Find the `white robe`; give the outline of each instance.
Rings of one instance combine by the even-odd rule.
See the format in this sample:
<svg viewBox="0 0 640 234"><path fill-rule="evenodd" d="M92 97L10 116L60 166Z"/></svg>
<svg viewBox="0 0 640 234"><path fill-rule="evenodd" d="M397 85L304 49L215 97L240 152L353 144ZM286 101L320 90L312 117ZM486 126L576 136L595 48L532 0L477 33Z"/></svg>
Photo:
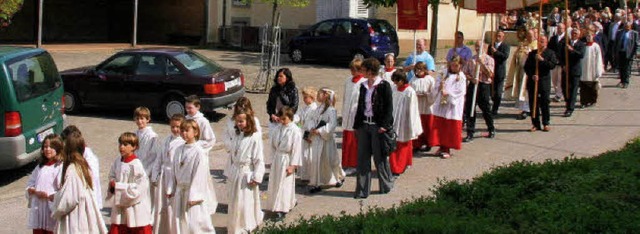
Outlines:
<svg viewBox="0 0 640 234"><path fill-rule="evenodd" d="M292 122L285 126L281 126L279 130L269 141L273 152L270 176L267 193L267 200L265 209L275 212L288 212L296 205L295 190L295 173L287 176L286 171L288 166L300 166L302 153L302 134L299 128Z"/></svg>
<svg viewBox="0 0 640 234"><path fill-rule="evenodd" d="M367 79L363 77L358 81L356 83L352 82L352 77L348 77L345 81L344 92L343 98L344 97L342 109L342 126L343 130L354 131L353 127L357 110L360 87L363 82L366 82Z"/></svg>
<svg viewBox="0 0 640 234"><path fill-rule="evenodd" d="M85 150L83 156L87 162L91 171L92 176L92 180L94 195L98 204L98 209L102 209L103 205L102 190L101 191L100 176L100 170L99 161L97 157L93 151L88 147L85 147Z"/></svg>
<svg viewBox="0 0 640 234"><path fill-rule="evenodd" d="M194 116L187 115L185 119L191 119L195 120L198 124L200 129L200 133L198 142L204 150L208 153L212 149L214 145L216 140L215 135L210 124L210 122L201 112L197 112Z"/></svg>
<svg viewBox="0 0 640 234"><path fill-rule="evenodd" d="M174 156L177 148L186 142L179 136L169 135L162 143L158 160L157 160L151 176L151 182L157 185L152 204L156 208L152 211L154 220L153 227L153 233L170 233L176 227L174 218L173 207L170 200L166 196L166 194L170 194L174 192L168 188L174 179L173 172Z"/></svg>
<svg viewBox="0 0 640 234"><path fill-rule="evenodd" d="M215 233L215 229L212 222L211 217L215 212L218 203L209 172L210 170L207 151L201 148L200 143L193 143L191 144L185 144L177 148L174 157L173 171L175 176L172 185L167 186L176 190L173 196L173 207L176 220L176 229L170 233ZM189 207L187 201L203 201L200 204Z"/></svg>
<svg viewBox="0 0 640 234"><path fill-rule="evenodd" d="M311 136L312 156L313 163L309 169L310 177L310 181L309 185L315 186L326 185L333 185L340 181L339 180L344 179L346 175L342 168L341 163L342 162L341 155L338 154L334 131L337 125L337 116L335 108L330 106L323 114L324 104L318 107L313 115L313 122L312 126L317 127L320 122L324 121L326 125L317 129L320 134Z"/></svg>
<svg viewBox="0 0 640 234"><path fill-rule="evenodd" d="M397 142L407 142L411 140L417 139L419 135L423 132L420 119L420 114L418 110L418 99L416 93L410 85L403 91L399 91L398 88L393 90L393 114L394 122L393 127L397 134ZM415 80L419 78L414 78Z"/></svg>
<svg viewBox="0 0 640 234"><path fill-rule="evenodd" d="M440 91L440 84L443 77L438 77L431 95L434 96L433 113L434 116L441 117L446 119L462 121L466 89L466 77L463 72L459 72L458 75L454 74L445 74L447 78L444 85L444 89L448 92L447 100L447 104L441 104L441 99L443 98Z"/></svg>
<svg viewBox="0 0 640 234"><path fill-rule="evenodd" d="M115 192L109 195L107 199L111 198L112 202L111 217L111 224L123 224L128 227L132 228L137 227L143 227L152 224L151 200L149 198L149 180L141 161L137 158L129 162L123 162L119 156L112 165L109 175L109 181L115 181Z"/></svg>
<svg viewBox="0 0 640 234"><path fill-rule="evenodd" d="M598 80L598 78L602 76L604 72L604 68L601 51L600 46L596 43L594 43L590 46L586 46L585 50L584 57L581 64L582 70L582 75L580 78L581 81L594 81Z"/></svg>
<svg viewBox="0 0 640 234"><path fill-rule="evenodd" d="M227 153L230 152L233 147L233 138L236 134L235 123L234 119L230 117L226 123L226 128L224 133L224 137L223 141L227 150ZM259 119L256 117L254 117L255 125L257 129L257 133L258 135L262 135L262 130ZM226 159L226 164L225 162L226 167L224 168L229 168L230 164L230 160L227 156ZM224 170L223 175L228 178L228 170Z"/></svg>
<svg viewBox="0 0 640 234"><path fill-rule="evenodd" d="M314 113L317 108L317 103L313 101L310 105L299 108L296 114L297 123L301 130L302 134L306 131L310 130L315 126L310 126L313 124L312 117L312 113ZM302 152L301 165L298 169L298 174L302 180L309 180L309 168L312 162L311 144L304 140L302 140Z"/></svg>
<svg viewBox="0 0 640 234"><path fill-rule="evenodd" d="M434 102L433 96L432 94L433 88L435 84L435 80L432 76L428 75L422 78L415 77L410 83L411 87L415 90L418 100L418 108L420 115L428 115L432 114L432 106Z"/></svg>
<svg viewBox="0 0 640 234"><path fill-rule="evenodd" d="M394 68L392 71L388 72L385 70L386 68L385 66L381 66L381 68L379 72L380 75L381 73L381 78L384 80L388 81L392 86L392 88L395 88L395 84L392 81L391 77L392 75L397 69Z"/></svg>
<svg viewBox="0 0 640 234"><path fill-rule="evenodd" d="M52 207L53 212L52 216L58 221L55 233L61 234L92 233L107 233L107 229L99 209L98 209L94 194L92 190L80 175L79 169L77 170L75 164L70 164L66 170L65 181L60 190L56 193Z"/></svg>
<svg viewBox="0 0 640 234"><path fill-rule="evenodd" d="M160 140L159 142L158 136L153 130L151 126L148 126L143 129L139 129L135 132L139 140L139 145L138 149L134 153L141 162L145 170L146 175L150 176L153 168L156 162L157 156L157 148L159 148Z"/></svg>
<svg viewBox="0 0 640 234"><path fill-rule="evenodd" d="M264 175L265 169L263 151L263 144L261 136L255 133L249 136L245 136L243 132L234 137L234 145L231 154L231 166L229 172L230 177L227 182L228 188L228 196L229 200L228 209L229 220L227 224L227 228L228 233L239 233L248 232L253 230L262 223L263 217L260 201L260 192L258 186L248 186L249 182L254 181L261 183Z"/></svg>
<svg viewBox="0 0 640 234"><path fill-rule="evenodd" d="M52 212L50 207L51 203L48 199L42 199L34 194L30 194L26 191L26 197L28 201L29 214L28 217L28 229L43 229L49 231L55 231L56 220L50 216ZM46 192L48 196L55 194L57 188L59 188L58 180L57 179L62 170L62 163L56 163L51 165L43 165L41 168L38 164L33 171L27 183L27 190L30 188L34 188L36 192Z"/></svg>

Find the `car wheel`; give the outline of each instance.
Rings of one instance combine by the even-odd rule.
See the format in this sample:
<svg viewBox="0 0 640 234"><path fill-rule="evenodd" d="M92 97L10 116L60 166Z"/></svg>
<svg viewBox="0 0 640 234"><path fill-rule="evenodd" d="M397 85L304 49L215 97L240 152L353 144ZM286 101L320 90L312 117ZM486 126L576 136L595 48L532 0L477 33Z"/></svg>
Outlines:
<svg viewBox="0 0 640 234"><path fill-rule="evenodd" d="M184 114L185 112L185 106L183 98L182 98L175 96L169 96L165 101L163 105L164 109L164 112L167 119L171 119L171 117L175 114Z"/></svg>
<svg viewBox="0 0 640 234"><path fill-rule="evenodd" d="M291 51L290 56L291 60L295 63L301 63L303 60L303 55L301 49L295 48Z"/></svg>
<svg viewBox="0 0 640 234"><path fill-rule="evenodd" d="M82 105L80 100L78 96L75 92L65 91L63 94L64 105L65 113L77 113L79 109L80 109Z"/></svg>

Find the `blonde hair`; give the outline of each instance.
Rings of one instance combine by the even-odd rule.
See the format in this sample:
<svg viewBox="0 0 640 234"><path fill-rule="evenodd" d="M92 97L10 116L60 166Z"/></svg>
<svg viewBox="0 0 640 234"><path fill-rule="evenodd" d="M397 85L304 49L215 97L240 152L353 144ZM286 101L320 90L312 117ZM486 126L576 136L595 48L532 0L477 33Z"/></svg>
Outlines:
<svg viewBox="0 0 640 234"><path fill-rule="evenodd" d="M302 89L301 92L304 98L305 97L312 97L315 101L315 99L317 95L317 90L316 88L311 86L307 86Z"/></svg>
<svg viewBox="0 0 640 234"><path fill-rule="evenodd" d="M195 135L195 139L198 140L199 140L200 134L200 129L198 124L195 120L191 119L187 119L182 122L180 126L181 131L187 130L190 128L194 129ZM184 140L186 140L185 138Z"/></svg>
<svg viewBox="0 0 640 234"><path fill-rule="evenodd" d="M357 57L350 62L349 67L352 70L359 71L362 65L364 59Z"/></svg>
<svg viewBox="0 0 640 234"><path fill-rule="evenodd" d="M149 109L147 107L141 106L142 107L137 107L134 111L134 119L141 118L145 118L148 120L152 119L151 118L151 113Z"/></svg>
<svg viewBox="0 0 640 234"><path fill-rule="evenodd" d="M324 114L330 105L331 106L335 106L336 100L336 96L335 91L332 90L326 87L322 87L319 92L324 93L322 94L327 94L329 97L326 98L324 102L324 108L321 114Z"/></svg>

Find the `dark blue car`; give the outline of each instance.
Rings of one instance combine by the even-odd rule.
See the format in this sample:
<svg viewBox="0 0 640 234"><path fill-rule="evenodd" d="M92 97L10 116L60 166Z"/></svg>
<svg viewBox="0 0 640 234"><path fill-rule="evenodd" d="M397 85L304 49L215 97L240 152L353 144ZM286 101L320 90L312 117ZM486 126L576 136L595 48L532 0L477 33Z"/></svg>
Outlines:
<svg viewBox="0 0 640 234"><path fill-rule="evenodd" d="M312 26L301 34L291 39L289 43L289 54L292 61L298 63L308 59L316 59L333 61L337 60L348 61L360 55L366 58L373 57L383 62L385 53L393 53L397 57L399 51L398 38L395 28L388 21L379 19L365 19L339 18L322 21Z"/></svg>

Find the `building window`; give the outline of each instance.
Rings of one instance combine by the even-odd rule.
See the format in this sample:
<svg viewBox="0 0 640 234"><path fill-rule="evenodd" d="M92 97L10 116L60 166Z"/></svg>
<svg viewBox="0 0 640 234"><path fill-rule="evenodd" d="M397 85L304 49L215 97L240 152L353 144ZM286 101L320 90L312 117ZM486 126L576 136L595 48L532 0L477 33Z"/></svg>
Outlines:
<svg viewBox="0 0 640 234"><path fill-rule="evenodd" d="M232 5L236 7L249 7L249 1L247 0L232 0Z"/></svg>
<svg viewBox="0 0 640 234"><path fill-rule="evenodd" d="M357 17L359 17L368 18L369 14L369 12L367 6L364 2L364 0L357 0L357 4L356 13Z"/></svg>

